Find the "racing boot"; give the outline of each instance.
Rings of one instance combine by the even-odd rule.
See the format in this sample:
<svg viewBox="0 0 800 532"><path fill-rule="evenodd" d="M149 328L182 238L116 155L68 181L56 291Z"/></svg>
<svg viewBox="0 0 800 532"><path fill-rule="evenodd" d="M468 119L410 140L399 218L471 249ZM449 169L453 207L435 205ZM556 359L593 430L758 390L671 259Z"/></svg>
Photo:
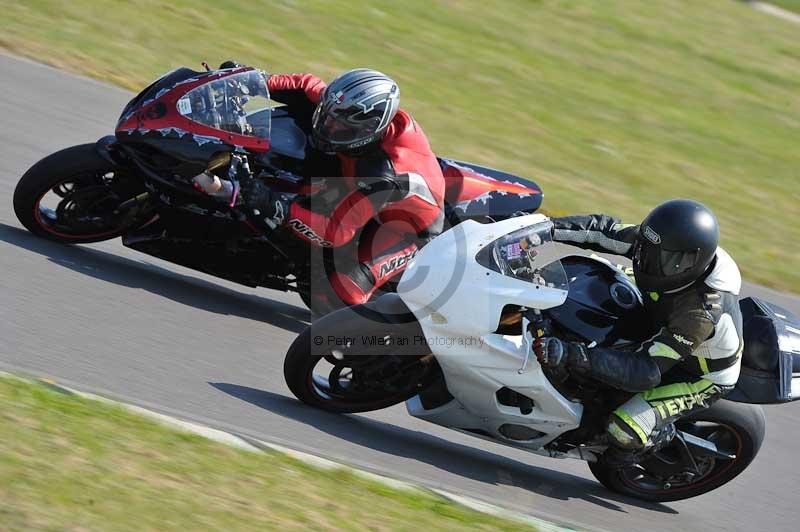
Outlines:
<svg viewBox="0 0 800 532"><path fill-rule="evenodd" d="M669 423L652 434L648 441L642 449L625 449L616 445L611 444L602 457L603 461L608 465L614 468L623 468L632 466L640 462L645 459L651 454L665 447L673 440L677 433L674 423Z"/></svg>

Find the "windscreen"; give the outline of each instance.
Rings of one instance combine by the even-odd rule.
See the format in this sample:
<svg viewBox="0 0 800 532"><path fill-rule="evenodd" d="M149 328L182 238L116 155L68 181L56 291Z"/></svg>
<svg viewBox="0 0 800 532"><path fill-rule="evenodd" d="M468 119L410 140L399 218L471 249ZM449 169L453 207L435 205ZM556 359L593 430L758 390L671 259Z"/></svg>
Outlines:
<svg viewBox="0 0 800 532"><path fill-rule="evenodd" d="M237 134L268 139L270 134L270 118L271 110L266 79L262 71L252 70L216 79L195 88L178 100L177 107L179 113L189 119L212 128Z"/></svg>
<svg viewBox="0 0 800 532"><path fill-rule="evenodd" d="M178 83L193 78L199 78L209 74L206 72L197 72L185 67L181 67L165 74L154 81L131 100L129 102L121 113L117 126L119 127L136 111L140 109L171 89Z"/></svg>
<svg viewBox="0 0 800 532"><path fill-rule="evenodd" d="M543 286L568 290L568 281L566 273L561 263L559 253L552 241L552 223L548 221L515 231L496 240L479 252L476 258L479 263L504 275Z"/></svg>

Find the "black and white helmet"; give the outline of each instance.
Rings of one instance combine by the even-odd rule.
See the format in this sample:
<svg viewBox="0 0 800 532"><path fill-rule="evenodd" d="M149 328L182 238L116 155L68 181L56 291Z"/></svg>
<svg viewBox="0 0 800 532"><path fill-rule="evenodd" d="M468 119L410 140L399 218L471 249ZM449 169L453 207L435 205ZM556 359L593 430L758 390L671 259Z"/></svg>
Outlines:
<svg viewBox="0 0 800 532"><path fill-rule="evenodd" d="M312 134L316 147L326 152L356 151L381 139L385 131L397 113L399 106L399 87L392 79L375 70L361 68L347 71L332 81L323 94L322 99L314 114Z"/></svg>

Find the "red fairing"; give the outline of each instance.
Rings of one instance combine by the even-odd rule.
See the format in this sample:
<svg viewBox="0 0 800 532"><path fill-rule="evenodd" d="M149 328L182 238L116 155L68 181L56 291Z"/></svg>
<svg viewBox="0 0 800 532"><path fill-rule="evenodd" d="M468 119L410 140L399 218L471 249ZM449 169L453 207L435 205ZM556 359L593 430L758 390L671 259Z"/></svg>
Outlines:
<svg viewBox="0 0 800 532"><path fill-rule="evenodd" d="M327 85L323 80L310 74L299 74L279 74L271 75L268 79L268 88L271 93L274 92L292 90L300 90L304 91L306 96L312 103L317 104L321 101L322 95Z"/></svg>
<svg viewBox="0 0 800 532"><path fill-rule="evenodd" d="M187 118L179 113L177 109L177 102L192 89L214 80L241 73L257 70L251 67L244 67L236 69L223 70L213 74L180 82L164 94L138 109L115 129L117 134L137 131L175 128L199 135L216 137L227 143L257 152L264 152L269 150L269 139L234 133L213 128ZM157 110L162 106L166 110L162 113Z"/></svg>
<svg viewBox="0 0 800 532"><path fill-rule="evenodd" d="M447 200L454 203L474 199L488 192L497 191L503 191L515 194L538 194L539 191L518 183L512 183L502 182L463 166L447 165L444 170L444 178L447 184L446 191Z"/></svg>

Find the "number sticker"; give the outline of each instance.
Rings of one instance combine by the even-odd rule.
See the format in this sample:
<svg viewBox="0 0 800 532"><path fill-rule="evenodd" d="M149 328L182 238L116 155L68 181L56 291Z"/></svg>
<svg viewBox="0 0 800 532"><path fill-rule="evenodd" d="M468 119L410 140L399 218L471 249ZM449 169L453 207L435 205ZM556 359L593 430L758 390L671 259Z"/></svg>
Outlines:
<svg viewBox="0 0 800 532"><path fill-rule="evenodd" d="M522 249L519 242L517 242L507 245L506 250L506 255L508 260L516 259L520 258L522 254Z"/></svg>
<svg viewBox="0 0 800 532"><path fill-rule="evenodd" d="M191 104L189 98L185 97L178 100L178 110L181 115L186 115L192 113Z"/></svg>

